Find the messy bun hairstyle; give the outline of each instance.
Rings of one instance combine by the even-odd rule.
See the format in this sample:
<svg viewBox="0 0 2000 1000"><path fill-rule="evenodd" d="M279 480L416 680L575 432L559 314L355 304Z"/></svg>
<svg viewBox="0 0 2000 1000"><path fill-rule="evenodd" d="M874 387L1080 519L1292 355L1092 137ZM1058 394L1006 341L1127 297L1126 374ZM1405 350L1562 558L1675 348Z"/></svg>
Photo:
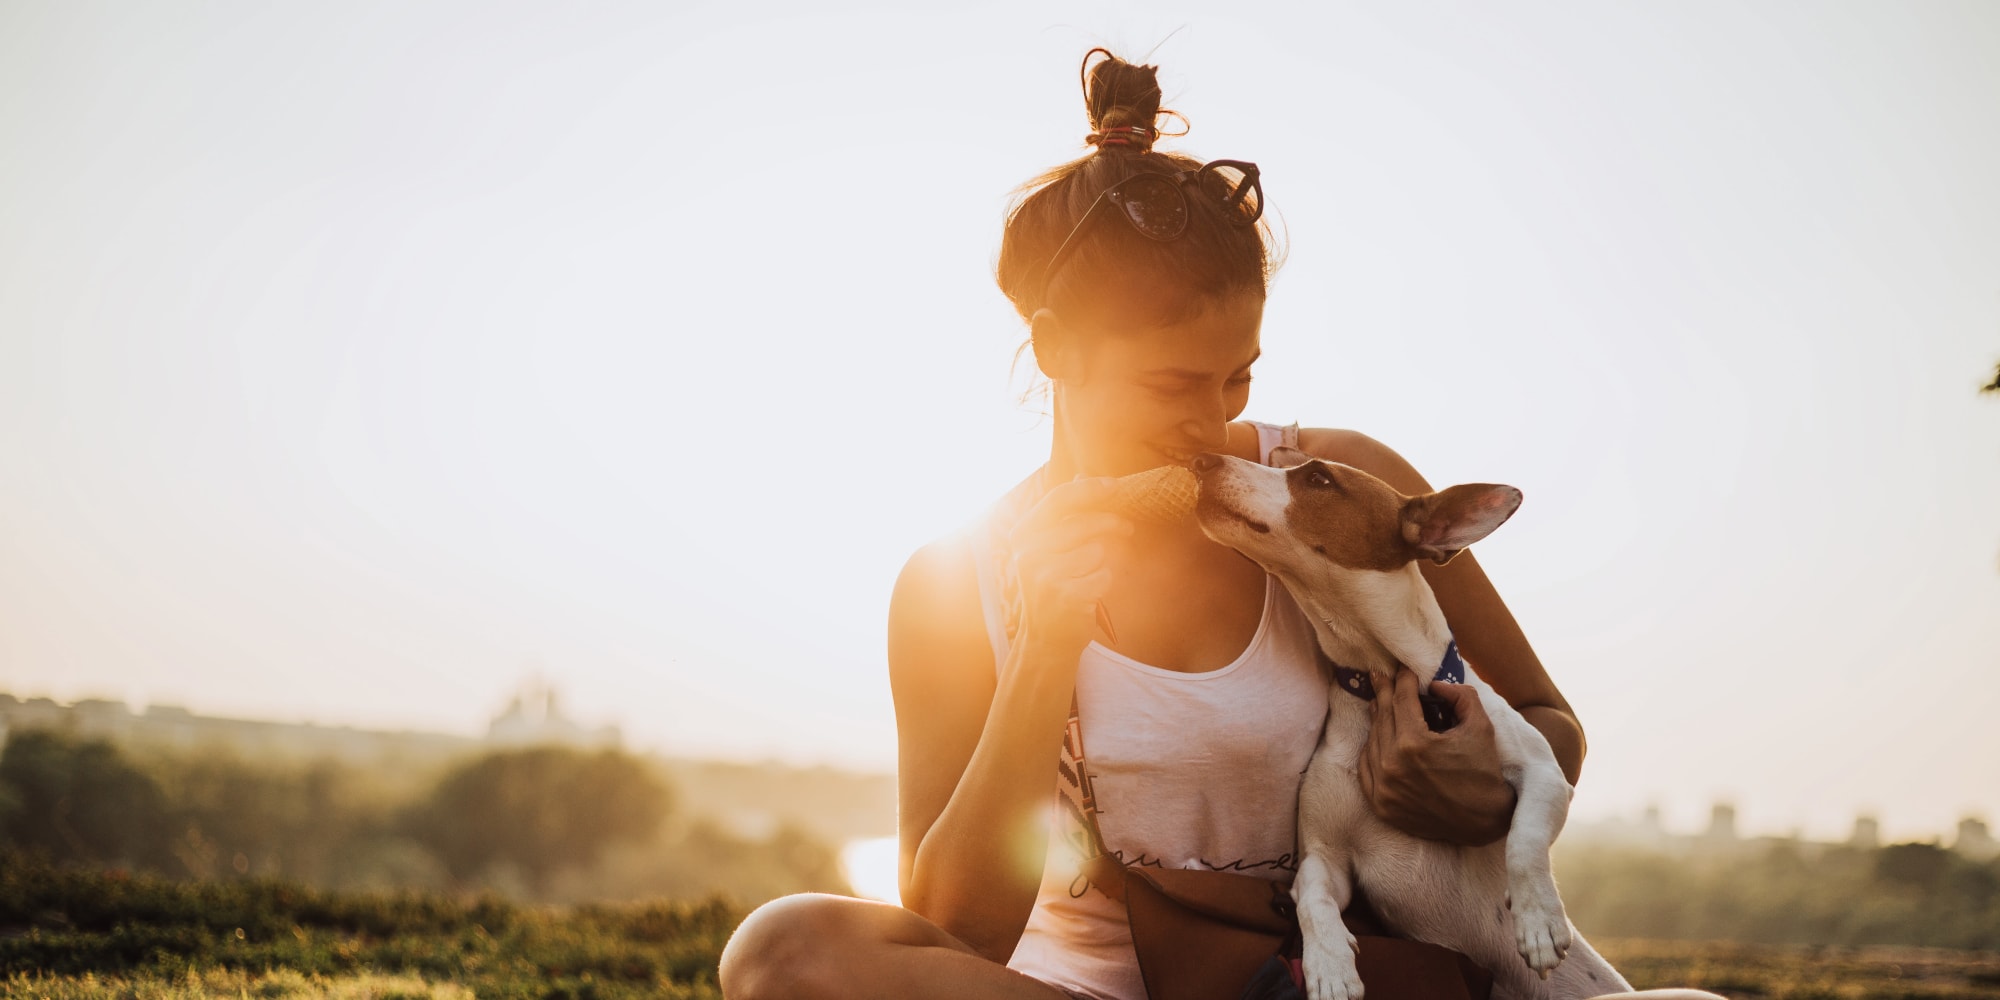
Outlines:
<svg viewBox="0 0 2000 1000"><path fill-rule="evenodd" d="M1277 264L1274 236L1266 223L1235 224L1221 200L1187 190L1190 216L1185 233L1169 242L1150 239L1115 217L1094 219L1077 237L1077 245L1043 288L1047 263L1104 190L1139 173L1171 175L1201 167L1202 162L1182 153L1153 150L1162 117L1185 121L1175 111L1162 111L1156 66L1131 64L1100 48L1085 54L1083 88L1093 151L1035 178L1021 188L1007 216L996 271L997 282L1024 321L1044 306L1116 328L1173 323L1198 313L1211 301L1233 293L1252 292L1261 297Z"/></svg>

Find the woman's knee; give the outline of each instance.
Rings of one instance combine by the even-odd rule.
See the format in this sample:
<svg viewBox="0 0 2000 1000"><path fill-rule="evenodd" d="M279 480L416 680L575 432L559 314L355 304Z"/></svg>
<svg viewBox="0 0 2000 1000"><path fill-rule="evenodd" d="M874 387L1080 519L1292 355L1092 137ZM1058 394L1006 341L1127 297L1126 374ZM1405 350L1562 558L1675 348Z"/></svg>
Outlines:
<svg viewBox="0 0 2000 1000"><path fill-rule="evenodd" d="M844 977L839 967L867 942L873 922L864 911L871 904L847 897L819 894L800 894L772 900L750 913L734 932L722 952L719 970L720 985L726 1000L761 1000L765 998L799 999L830 996Z"/></svg>

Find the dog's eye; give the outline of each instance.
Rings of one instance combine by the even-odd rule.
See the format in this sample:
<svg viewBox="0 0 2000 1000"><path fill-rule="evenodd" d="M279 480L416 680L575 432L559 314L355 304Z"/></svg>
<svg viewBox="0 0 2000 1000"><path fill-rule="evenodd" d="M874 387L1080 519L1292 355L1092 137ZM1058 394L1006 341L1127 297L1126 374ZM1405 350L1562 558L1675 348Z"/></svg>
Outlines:
<svg viewBox="0 0 2000 1000"><path fill-rule="evenodd" d="M1324 470L1314 469L1307 474L1306 479L1309 485L1316 487L1328 487L1333 485L1333 480Z"/></svg>

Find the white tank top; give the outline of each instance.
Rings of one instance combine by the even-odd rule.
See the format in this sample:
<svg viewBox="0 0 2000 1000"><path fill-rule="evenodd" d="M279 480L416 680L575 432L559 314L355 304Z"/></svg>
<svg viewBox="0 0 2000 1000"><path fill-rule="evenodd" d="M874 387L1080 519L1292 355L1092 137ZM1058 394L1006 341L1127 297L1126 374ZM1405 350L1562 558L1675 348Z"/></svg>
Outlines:
<svg viewBox="0 0 2000 1000"><path fill-rule="evenodd" d="M1093 641L1078 661L1077 695L1086 756L1106 847L1128 865L1226 870L1290 883L1297 866L1296 819L1298 786L1325 720L1327 683L1321 676L1313 628L1277 579L1267 576L1262 617L1253 637L1237 659L1215 670L1190 674L1149 666ZM1051 774L1051 830L1048 855L1036 904L1008 966L1078 995L1106 1000L1146 1000L1123 905L1085 887L1076 855L1053 818L1059 794L1056 775ZM1043 493L1038 473L1002 498L972 535L984 616L998 669L1005 667L1012 628L1012 582L1000 573L1007 530ZM1263 461L1277 443L1296 445L1296 428L1255 423Z"/></svg>

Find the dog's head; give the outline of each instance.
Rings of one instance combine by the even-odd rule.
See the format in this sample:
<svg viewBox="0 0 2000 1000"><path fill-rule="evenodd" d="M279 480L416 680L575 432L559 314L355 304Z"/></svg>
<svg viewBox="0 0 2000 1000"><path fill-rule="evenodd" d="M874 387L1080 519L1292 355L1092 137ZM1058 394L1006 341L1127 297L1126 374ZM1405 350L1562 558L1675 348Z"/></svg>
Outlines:
<svg viewBox="0 0 2000 1000"><path fill-rule="evenodd" d="M1405 496L1381 480L1357 468L1320 459L1289 447L1273 450L1271 467L1211 453L1197 457L1192 464L1201 482L1196 514L1205 533L1213 540L1231 546L1279 576L1308 583L1350 580L1357 573L1381 573L1400 569L1421 558L1442 564L1504 523L1520 505L1523 494L1511 486L1484 484L1460 485L1422 496Z"/></svg>

